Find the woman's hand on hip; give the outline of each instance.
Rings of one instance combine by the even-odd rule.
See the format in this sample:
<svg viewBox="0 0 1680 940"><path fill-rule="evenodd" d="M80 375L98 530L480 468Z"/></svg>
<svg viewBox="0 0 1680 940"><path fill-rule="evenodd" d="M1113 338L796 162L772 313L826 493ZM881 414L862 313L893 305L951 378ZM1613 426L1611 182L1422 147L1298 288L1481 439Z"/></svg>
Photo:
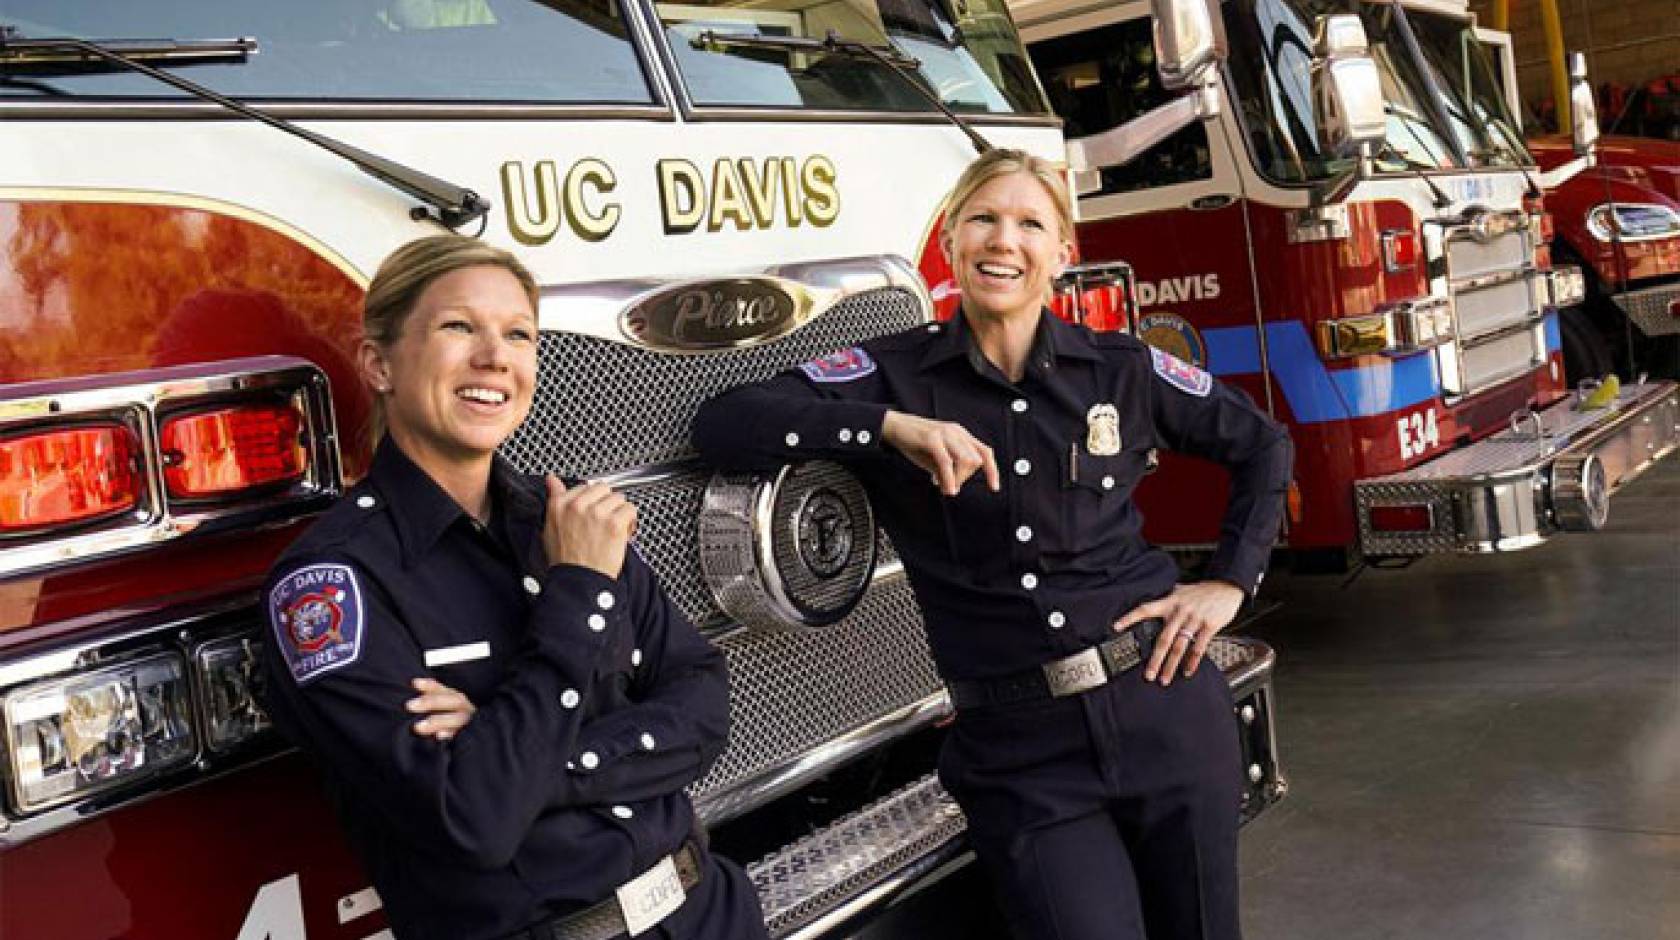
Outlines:
<svg viewBox="0 0 1680 940"><path fill-rule="evenodd" d="M466 695L444 684L430 678L416 678L410 683L418 694L406 702L405 706L409 712L423 716L412 727L414 733L422 737L445 741L450 739L470 722L477 708Z"/></svg>
<svg viewBox="0 0 1680 940"><path fill-rule="evenodd" d="M929 472L937 488L946 496L956 496L961 487L977 472L983 472L989 489L996 493L1002 486L993 450L960 424L935 420L895 411L888 411L882 423L882 440L898 450L915 465Z"/></svg>
<svg viewBox="0 0 1680 940"><path fill-rule="evenodd" d="M610 487L595 482L569 488L551 474L547 478L548 502L543 539L546 557L550 565L571 564L593 569L611 578L617 578L622 567L627 547L636 527L637 511L634 505Z"/></svg>
<svg viewBox="0 0 1680 940"><path fill-rule="evenodd" d="M1196 583L1176 585L1169 595L1137 606L1114 623L1114 631L1120 632L1143 620L1158 618L1163 621L1163 628L1155 640L1152 653L1145 667L1145 679L1169 686L1179 670L1185 678L1194 674L1213 638L1233 620L1245 599L1244 592L1233 584L1221 581L1205 581Z"/></svg>

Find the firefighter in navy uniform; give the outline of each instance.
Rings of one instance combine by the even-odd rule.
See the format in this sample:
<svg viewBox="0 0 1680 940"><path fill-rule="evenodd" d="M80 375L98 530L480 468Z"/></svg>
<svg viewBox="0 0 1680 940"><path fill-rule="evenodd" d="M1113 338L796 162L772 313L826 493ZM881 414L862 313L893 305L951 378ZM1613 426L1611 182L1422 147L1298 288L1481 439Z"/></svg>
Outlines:
<svg viewBox="0 0 1680 940"><path fill-rule="evenodd" d="M1259 582L1280 524L1293 453L1286 434L1242 395L1197 369L1123 335L1097 334L1062 322L1041 308L1050 282L1070 257L1071 218L1061 178L1045 160L999 149L977 159L953 190L941 240L963 294L962 313L952 320L865 343L722 395L702 406L693 429L701 454L730 470L768 471L790 460L842 460L859 476L902 559L924 614L933 656L958 712L940 759L941 779L967 813L971 836L1018 937L1069 939L1225 940L1240 937L1235 856L1242 772L1228 686L1218 668L1197 668L1208 645ZM1179 585L1176 562L1144 541L1131 494L1159 447L1210 458L1232 474L1223 534L1203 582Z"/></svg>
<svg viewBox="0 0 1680 940"><path fill-rule="evenodd" d="M629 546L636 510L608 487L521 476L493 452L529 411L536 361L535 283L510 254L457 235L410 243L387 259L369 286L361 367L386 427L368 475L277 561L265 594L272 635L263 659L262 700L277 726L318 762L352 844L374 882L397 938L612 938L629 933L667 939L734 940L765 936L755 892L740 869L706 852L684 790L722 751L729 718L724 660L664 597L654 574Z"/></svg>

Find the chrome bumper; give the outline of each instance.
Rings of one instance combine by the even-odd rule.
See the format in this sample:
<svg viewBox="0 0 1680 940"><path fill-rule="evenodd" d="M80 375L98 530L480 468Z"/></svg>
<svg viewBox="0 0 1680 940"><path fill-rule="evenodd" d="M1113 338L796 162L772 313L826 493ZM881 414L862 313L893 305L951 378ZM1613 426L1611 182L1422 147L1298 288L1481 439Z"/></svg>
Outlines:
<svg viewBox="0 0 1680 940"><path fill-rule="evenodd" d="M1592 530L1604 525L1610 495L1680 444L1680 393L1672 382L1626 386L1610 409L1577 412L1574 399L1565 399L1504 432L1401 473L1358 482L1355 489L1362 552L1369 556L1410 556L1437 553L1510 551L1534 546L1560 530ZM1373 510L1387 508L1415 509L1412 518L1428 518L1427 527L1403 531L1382 529L1373 523Z"/></svg>
<svg viewBox="0 0 1680 940"><path fill-rule="evenodd" d="M904 895L971 859L966 843L966 818L933 774L746 867L758 893L771 936L783 940L811 940L823 936L844 936ZM1245 823L1285 796L1288 786L1279 768L1272 715L1272 674L1276 654L1265 644L1248 638L1220 638L1210 647L1208 656L1230 683L1242 747L1244 784L1241 818Z"/></svg>

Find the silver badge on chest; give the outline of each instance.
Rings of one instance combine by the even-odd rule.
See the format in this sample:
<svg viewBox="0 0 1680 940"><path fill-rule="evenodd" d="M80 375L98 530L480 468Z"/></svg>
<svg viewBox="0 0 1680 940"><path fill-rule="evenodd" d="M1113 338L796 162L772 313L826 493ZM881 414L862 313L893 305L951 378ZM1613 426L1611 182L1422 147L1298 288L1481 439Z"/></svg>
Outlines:
<svg viewBox="0 0 1680 940"><path fill-rule="evenodd" d="M1102 403L1091 406L1087 413L1087 429L1086 450L1092 455L1099 457L1118 454L1122 445L1119 427L1119 418L1117 410L1113 404Z"/></svg>

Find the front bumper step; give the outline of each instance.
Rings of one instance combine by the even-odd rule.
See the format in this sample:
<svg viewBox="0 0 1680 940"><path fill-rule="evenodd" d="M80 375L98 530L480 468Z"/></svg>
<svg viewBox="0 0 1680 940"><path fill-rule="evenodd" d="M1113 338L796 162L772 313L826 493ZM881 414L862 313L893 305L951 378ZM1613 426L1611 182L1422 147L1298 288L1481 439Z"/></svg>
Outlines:
<svg viewBox="0 0 1680 940"><path fill-rule="evenodd" d="M1675 304L1680 304L1680 279L1659 285L1612 295L1612 299L1630 320L1647 336L1654 337L1680 333L1680 317L1672 312Z"/></svg>
<svg viewBox="0 0 1680 940"><path fill-rule="evenodd" d="M810 940L858 924L966 855L966 818L933 774L928 776L746 867L759 896L771 937L781 940ZM1208 658L1221 669L1231 687L1242 746L1244 785L1241 818L1248 821L1285 796L1288 787L1278 765L1273 726L1271 679L1275 655L1266 644L1247 638L1218 638L1209 648Z"/></svg>
<svg viewBox="0 0 1680 940"><path fill-rule="evenodd" d="M1605 524L1611 495L1680 443L1680 393L1672 382L1627 385L1607 409L1578 412L1573 398L1565 399L1494 436L1446 454L1404 472L1355 483L1362 552L1369 556L1411 556L1439 553L1483 553L1532 548L1560 530L1594 530Z"/></svg>

